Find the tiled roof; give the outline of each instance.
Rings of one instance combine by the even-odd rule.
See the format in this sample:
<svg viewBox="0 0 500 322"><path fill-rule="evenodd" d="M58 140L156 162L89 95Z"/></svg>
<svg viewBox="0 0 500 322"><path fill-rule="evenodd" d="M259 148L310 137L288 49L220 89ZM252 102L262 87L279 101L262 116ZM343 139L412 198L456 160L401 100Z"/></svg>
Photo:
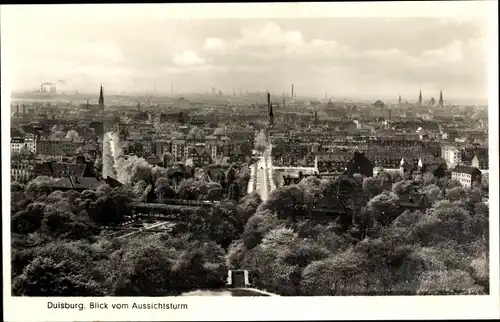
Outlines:
<svg viewBox="0 0 500 322"><path fill-rule="evenodd" d="M471 175L475 173L480 173L482 172L478 169L474 167L458 165L452 170L453 172L470 174Z"/></svg>
<svg viewBox="0 0 500 322"><path fill-rule="evenodd" d="M331 154L318 154L316 155L318 162L323 162L321 161L330 162L328 161L335 162L346 162L352 159L352 154L348 153L333 153Z"/></svg>
<svg viewBox="0 0 500 322"><path fill-rule="evenodd" d="M442 158L431 156L433 155L424 155L419 159L421 160L423 165L427 165L434 164L434 165L445 164L445 162Z"/></svg>

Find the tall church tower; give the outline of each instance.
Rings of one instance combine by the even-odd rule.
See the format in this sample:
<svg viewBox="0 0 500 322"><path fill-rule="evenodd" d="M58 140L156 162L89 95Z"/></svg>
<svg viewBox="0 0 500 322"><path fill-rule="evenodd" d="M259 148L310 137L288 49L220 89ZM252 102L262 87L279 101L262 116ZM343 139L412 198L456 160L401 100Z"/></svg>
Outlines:
<svg viewBox="0 0 500 322"><path fill-rule="evenodd" d="M270 126L273 126L274 124L274 116L270 93L268 91L267 96L268 110L269 118L269 122Z"/></svg>
<svg viewBox="0 0 500 322"><path fill-rule="evenodd" d="M444 102L443 99L442 91L440 91L439 106L442 107L443 107Z"/></svg>
<svg viewBox="0 0 500 322"><path fill-rule="evenodd" d="M103 89L102 84L100 88L99 104L99 108L102 112L104 109L104 102Z"/></svg>
<svg viewBox="0 0 500 322"><path fill-rule="evenodd" d="M422 93L420 89L419 98L419 105L422 105Z"/></svg>

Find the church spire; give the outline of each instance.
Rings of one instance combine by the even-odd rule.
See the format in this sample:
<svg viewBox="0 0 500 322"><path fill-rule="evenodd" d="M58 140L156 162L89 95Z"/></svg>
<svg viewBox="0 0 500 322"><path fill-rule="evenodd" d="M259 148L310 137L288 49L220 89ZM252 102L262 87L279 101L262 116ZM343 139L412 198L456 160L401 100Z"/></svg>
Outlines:
<svg viewBox="0 0 500 322"><path fill-rule="evenodd" d="M422 105L422 93L420 89L419 96L419 105Z"/></svg>
<svg viewBox="0 0 500 322"><path fill-rule="evenodd" d="M99 107L102 109L104 109L104 100L103 91L103 87L101 84L100 90L99 103Z"/></svg>
<svg viewBox="0 0 500 322"><path fill-rule="evenodd" d="M401 95L399 95L398 102L399 103L401 103Z"/></svg>
<svg viewBox="0 0 500 322"><path fill-rule="evenodd" d="M443 99L442 91L440 91L439 106L442 107L443 107L443 102L444 104Z"/></svg>

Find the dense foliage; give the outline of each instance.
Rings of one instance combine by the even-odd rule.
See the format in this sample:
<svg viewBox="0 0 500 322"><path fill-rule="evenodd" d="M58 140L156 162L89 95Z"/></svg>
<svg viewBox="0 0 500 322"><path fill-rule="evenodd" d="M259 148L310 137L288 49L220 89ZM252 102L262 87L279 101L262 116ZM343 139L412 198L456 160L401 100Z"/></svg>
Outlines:
<svg viewBox="0 0 500 322"><path fill-rule="evenodd" d="M418 179L393 182L390 175L381 174L374 178L365 178L359 187L346 196L346 204L351 210L350 225L346 228L339 225L338 221L321 222L314 219L294 220L300 218L322 199L331 194L331 183L308 177L297 185L287 186L274 191L266 202L259 206L256 213L248 220L241 238L230 244L227 257L229 268L247 268L255 286L283 295L341 295L384 294L480 294L488 292L488 207L481 199L483 191L476 189L469 190L455 187L454 182L450 181L450 186L437 187L426 173L427 181ZM430 204L428 209L406 209L400 206L400 202L409 192L427 195Z"/></svg>
<svg viewBox="0 0 500 322"><path fill-rule="evenodd" d="M483 294L488 292L488 205L482 201L488 190L480 186L465 190L452 180L435 179L432 173L411 177L381 171L375 178L363 178L359 174L349 179L350 190L339 199L344 210L326 220L315 211L332 202L342 190L339 181L307 177L298 184L277 188L264 203L257 193L245 194L249 178L248 164L233 165L226 169L213 166L202 169L178 168L183 177L179 183L170 177L171 169L151 165L141 158L132 157L119 161L111 160L109 166L126 183L118 188L103 184L95 190L75 191L52 191L53 178L39 177L24 185L13 183L11 187L12 275L13 294L31 296L160 296L177 295L191 290L224 287L228 269L245 269L249 271L251 281L256 287L283 295L430 294ZM142 204L141 209L153 213L168 210L179 214L177 230L152 234L140 234L120 240L111 235L108 228L118 225L134 214L136 203ZM428 205L424 207L401 206L409 195L425 196ZM112 154L109 141L108 159L119 151L117 146ZM205 201L210 201L208 207L193 207ZM103 168L107 162L106 152L103 156Z"/></svg>

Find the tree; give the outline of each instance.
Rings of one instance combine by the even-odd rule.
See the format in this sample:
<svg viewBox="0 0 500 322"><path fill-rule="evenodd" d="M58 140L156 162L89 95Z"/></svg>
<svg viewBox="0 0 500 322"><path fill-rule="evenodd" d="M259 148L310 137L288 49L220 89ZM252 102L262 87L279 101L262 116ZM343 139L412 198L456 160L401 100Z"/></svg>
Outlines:
<svg viewBox="0 0 500 322"><path fill-rule="evenodd" d="M52 186L57 180L50 177L44 176L40 176L29 182L26 186L25 194L29 198L37 200L40 200L51 193L53 191Z"/></svg>
<svg viewBox="0 0 500 322"><path fill-rule="evenodd" d="M247 249L251 249L258 245L261 241L264 235L270 230L276 227L284 221L279 221L277 215L272 212L268 210L263 211L258 211L251 217L249 219L245 226L242 236L243 241Z"/></svg>
<svg viewBox="0 0 500 322"><path fill-rule="evenodd" d="M272 192L267 201L260 205L260 209L265 210L267 209L278 214L279 218L289 218L293 220L299 217L306 217L312 207L314 200L311 195L304 191L304 187L300 185L292 185L290 186L285 186L277 189Z"/></svg>
<svg viewBox="0 0 500 322"><path fill-rule="evenodd" d="M380 185L383 190L390 190L393 182L392 180L392 176L387 171L381 170L383 171L379 171L376 178Z"/></svg>
<svg viewBox="0 0 500 322"><path fill-rule="evenodd" d="M97 156L94 162L94 168L98 171L102 171L103 163L102 158L98 156Z"/></svg>
<svg viewBox="0 0 500 322"><path fill-rule="evenodd" d="M233 200L237 200L236 201L240 199L240 187L237 181L235 181L230 185L229 194L229 199Z"/></svg>
<svg viewBox="0 0 500 322"><path fill-rule="evenodd" d="M423 273L420 278L420 285L418 290L418 294L431 294L435 295L458 294L477 294L483 292L483 287L475 284L473 279L467 272L459 270L445 270L443 271L431 271Z"/></svg>
<svg viewBox="0 0 500 322"><path fill-rule="evenodd" d="M35 249L32 260L25 267L22 274L16 277L13 281L13 293L18 296L100 296L105 295L105 285L98 283L92 274L94 263L95 254L87 244L82 242L51 242L45 246Z"/></svg>
<svg viewBox="0 0 500 322"><path fill-rule="evenodd" d="M314 261L322 260L326 258L331 254L327 248L317 243L310 241L301 241L300 243L288 251L284 260L288 264L294 266L298 266L304 268L308 265Z"/></svg>
<svg viewBox="0 0 500 322"><path fill-rule="evenodd" d="M409 180L401 180L403 181L395 182L392 187L392 191L397 195L403 195L411 193L415 193L417 189L416 188L413 181Z"/></svg>
<svg viewBox="0 0 500 322"><path fill-rule="evenodd" d="M363 191L370 197L368 198L372 198L377 195L378 195L382 192L382 188L377 179L375 178L370 177L368 178L364 178L362 183Z"/></svg>
<svg viewBox="0 0 500 322"><path fill-rule="evenodd" d="M423 178L422 178L424 187L425 186L428 186L434 184L436 182L436 178L432 172L427 172L423 174Z"/></svg>
<svg viewBox="0 0 500 322"><path fill-rule="evenodd" d="M179 291L175 289L175 284L173 269L173 262L167 248L166 248L152 240L147 240L142 243L136 243L124 249L121 254L115 252L116 259L114 259L117 271L113 281L113 292L115 296L142 296L146 295L151 296L179 295Z"/></svg>
<svg viewBox="0 0 500 322"><path fill-rule="evenodd" d="M488 193L489 191L489 176L486 174L482 174L481 183L481 188L483 192Z"/></svg>
<svg viewBox="0 0 500 322"><path fill-rule="evenodd" d="M158 178L155 184L156 188L155 187L155 192L159 200L175 198L176 197L176 193L175 189L172 188L169 183L169 180L166 178L160 177L162 178Z"/></svg>
<svg viewBox="0 0 500 322"><path fill-rule="evenodd" d="M327 259L313 262L306 267L302 273L301 287L305 295L327 296L342 295L352 295L352 291L349 290L349 285L354 277L362 273L360 265L364 260L359 258L359 255L351 251L347 251Z"/></svg>
<svg viewBox="0 0 500 322"><path fill-rule="evenodd" d="M66 134L65 138L70 139L75 139L79 138L79 135L77 131L73 130L69 130Z"/></svg>
<svg viewBox="0 0 500 322"><path fill-rule="evenodd" d="M59 140L65 137L65 133L62 131L58 130L54 132L50 135L50 139L57 140Z"/></svg>
<svg viewBox="0 0 500 322"><path fill-rule="evenodd" d="M228 170L226 174L226 182L229 187L230 187L232 183L236 180L236 171L232 165Z"/></svg>
<svg viewBox="0 0 500 322"><path fill-rule="evenodd" d="M360 211L354 212L353 217L353 226L351 229L351 235L359 240L362 240L379 232L380 226L377 222L375 216L373 216L371 211L368 207L363 207Z"/></svg>
<svg viewBox="0 0 500 322"><path fill-rule="evenodd" d="M461 187L457 187L449 189L446 192L446 199L450 200L451 201L457 201L465 199L467 196L467 194L465 190Z"/></svg>
<svg viewBox="0 0 500 322"><path fill-rule="evenodd" d="M238 230L241 232L243 232L244 227L247 222L251 216L255 213L258 207L262 201L259 194L256 191L250 194L245 196L239 200L235 207L234 215L233 216L236 222Z"/></svg>
<svg viewBox="0 0 500 322"><path fill-rule="evenodd" d="M396 218L399 214L398 207L399 209L399 200L397 196L393 193L383 193L373 198L368 202L367 206L369 210L374 217L381 225L386 226Z"/></svg>
<svg viewBox="0 0 500 322"><path fill-rule="evenodd" d="M171 153L167 152L165 153L164 153L162 158L163 164L164 167L167 168L171 166L174 160L174 156Z"/></svg>
<svg viewBox="0 0 500 322"><path fill-rule="evenodd" d="M201 183L201 181L196 181L192 179L188 179L182 181L177 190L177 196L181 199L192 200L196 200L198 197L198 192L199 186Z"/></svg>
<svg viewBox="0 0 500 322"><path fill-rule="evenodd" d="M96 222L104 224L117 224L121 222L125 216L129 216L132 214L132 210L129 205L131 201L130 197L122 191L116 188L108 194L99 196L95 203L90 203L87 209L91 218Z"/></svg>
<svg viewBox="0 0 500 322"><path fill-rule="evenodd" d="M12 216L11 223L11 229L13 233L27 234L32 233L39 229L41 226L43 218L43 212L46 206L43 202L36 202L31 204L24 210L17 212Z"/></svg>
<svg viewBox="0 0 500 322"><path fill-rule="evenodd" d="M434 204L433 203L442 199L442 196L441 189L437 186L433 184L432 184L424 187L422 192L425 194L430 204Z"/></svg>

